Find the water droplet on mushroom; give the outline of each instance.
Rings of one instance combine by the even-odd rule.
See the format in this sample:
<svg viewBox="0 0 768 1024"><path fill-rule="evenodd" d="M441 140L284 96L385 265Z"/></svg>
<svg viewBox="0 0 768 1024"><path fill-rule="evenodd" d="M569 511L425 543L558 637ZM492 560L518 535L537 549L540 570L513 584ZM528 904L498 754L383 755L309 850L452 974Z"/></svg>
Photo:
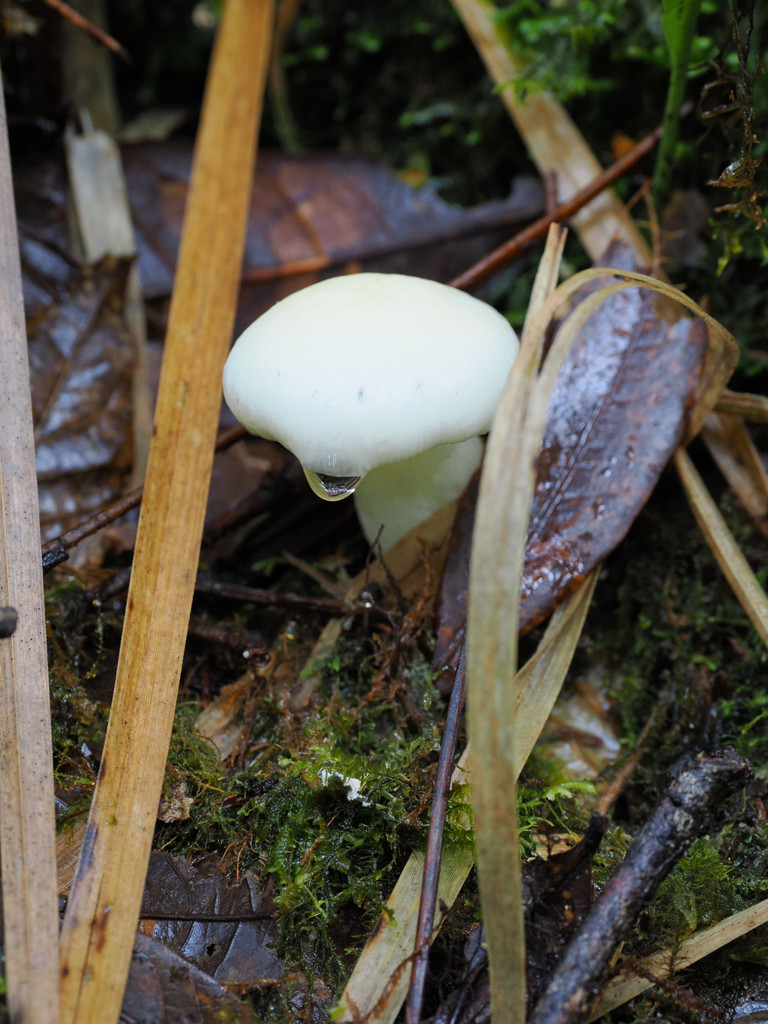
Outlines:
<svg viewBox="0 0 768 1024"><path fill-rule="evenodd" d="M304 469L305 476L313 492L321 498L328 501L339 501L352 495L361 478L356 476L346 477L338 477L316 473L312 470Z"/></svg>

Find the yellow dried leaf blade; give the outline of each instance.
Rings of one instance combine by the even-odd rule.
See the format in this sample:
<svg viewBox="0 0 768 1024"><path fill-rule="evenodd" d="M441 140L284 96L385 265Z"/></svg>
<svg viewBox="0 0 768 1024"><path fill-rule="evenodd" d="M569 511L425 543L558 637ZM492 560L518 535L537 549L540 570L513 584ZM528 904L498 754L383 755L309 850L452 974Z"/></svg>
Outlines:
<svg viewBox="0 0 768 1024"><path fill-rule="evenodd" d="M605 986L589 1020L596 1020L630 1000L652 986L651 977L665 979L706 957L758 927L768 923L768 899L723 920L683 941L676 953L664 951L643 959L638 966L644 972L621 974Z"/></svg>
<svg viewBox="0 0 768 1024"><path fill-rule="evenodd" d="M228 0L223 12L206 91L165 348L156 415L112 707L98 782L62 932L62 1019L79 1024L111 1024L117 1020L130 961L172 725L197 563L219 412L221 372L231 336L250 195L254 154L268 52L272 7L268 0Z"/></svg>
<svg viewBox="0 0 768 1024"><path fill-rule="evenodd" d="M759 452L742 420L733 414L713 412L707 419L701 433L703 439L715 461L742 505L753 519L756 525L764 534L768 535L768 475Z"/></svg>
<svg viewBox="0 0 768 1024"><path fill-rule="evenodd" d="M768 644L768 599L695 467L683 448L675 453L675 466L696 519L712 552L736 596L764 643Z"/></svg>
<svg viewBox="0 0 768 1024"><path fill-rule="evenodd" d="M468 704L473 806L480 887L489 952L493 1016L517 1024L524 1021L525 961L515 796L516 770L514 719L516 695L511 685L517 669L517 627L523 562L530 504L534 485L534 463L544 429L544 417L532 415L538 361L545 339L534 308L527 319L520 351L504 389L489 440L479 492L474 534L468 621ZM555 281L562 254L563 231L557 227L550 230L533 293L539 301Z"/></svg>
<svg viewBox="0 0 768 1024"><path fill-rule="evenodd" d="M759 394L739 393L725 389L719 396L715 411L741 416L749 422L762 423L768 422L768 397Z"/></svg>
<svg viewBox="0 0 768 1024"><path fill-rule="evenodd" d="M709 328L709 350L717 356L718 369L709 377L708 388L697 396L696 413L712 406L714 386L723 386L724 367L729 366L735 347L729 334L691 300L670 286L639 272L596 267L568 280L528 314L519 363L513 367L498 409L486 455L475 526L469 621L469 700L473 785L480 882L490 952L492 1007L506 1019L517 1019L524 976L519 900L519 873L514 796L514 719L516 695L511 684L515 669L520 590L536 455L541 445L552 391L564 359L580 329L604 299L628 287L645 287L699 314ZM584 284L614 276L617 282L602 287L581 302L560 328L537 376L534 356L540 350L548 323Z"/></svg>

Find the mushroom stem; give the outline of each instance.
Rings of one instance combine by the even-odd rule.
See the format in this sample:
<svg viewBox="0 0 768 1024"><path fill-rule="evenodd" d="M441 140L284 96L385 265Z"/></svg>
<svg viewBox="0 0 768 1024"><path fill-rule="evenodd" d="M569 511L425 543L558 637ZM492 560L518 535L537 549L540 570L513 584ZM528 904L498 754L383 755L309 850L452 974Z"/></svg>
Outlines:
<svg viewBox="0 0 768 1024"><path fill-rule="evenodd" d="M481 460L484 445L478 436L458 443L439 445L406 460L378 467L366 474L357 487L354 495L357 514L364 533L370 544L377 538L383 549L389 547L411 529L440 508L459 497Z"/></svg>

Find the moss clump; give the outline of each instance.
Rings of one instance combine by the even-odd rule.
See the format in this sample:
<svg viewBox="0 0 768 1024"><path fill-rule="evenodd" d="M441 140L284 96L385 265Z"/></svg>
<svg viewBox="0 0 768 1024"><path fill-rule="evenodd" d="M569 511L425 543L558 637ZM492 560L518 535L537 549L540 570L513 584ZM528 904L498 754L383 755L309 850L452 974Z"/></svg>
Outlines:
<svg viewBox="0 0 768 1024"><path fill-rule="evenodd" d="M159 825L157 843L167 850L190 857L216 852L227 866L254 874L272 895L279 912L281 956L339 986L349 968L348 946L355 946L376 921L408 853L424 843L444 714L429 673L429 638L425 619L406 640L397 631L379 636L347 631L320 672L319 687L308 711L288 715L278 673L269 679L256 678L242 715L243 745L236 766L221 766L216 754L193 733L198 707L192 702L178 708L169 761L175 779L184 779L195 808L190 818ZM468 842L464 791L451 796L448 831L452 838Z"/></svg>
<svg viewBox="0 0 768 1024"><path fill-rule="evenodd" d="M661 883L651 911L651 929L666 938L666 943L674 948L688 935L701 928L710 926L729 914L735 907L735 896L731 882L732 867L722 859L709 837L702 837L694 842L688 854L680 860L668 877Z"/></svg>

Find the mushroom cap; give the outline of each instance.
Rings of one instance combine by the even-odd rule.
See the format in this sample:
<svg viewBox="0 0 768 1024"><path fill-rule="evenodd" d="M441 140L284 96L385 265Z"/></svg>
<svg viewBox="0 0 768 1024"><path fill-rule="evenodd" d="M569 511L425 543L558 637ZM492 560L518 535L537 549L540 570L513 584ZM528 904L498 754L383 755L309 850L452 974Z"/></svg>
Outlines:
<svg viewBox="0 0 768 1024"><path fill-rule="evenodd" d="M405 459L440 444L458 441L488 431L518 345L516 335L504 317L488 305L463 292L429 280L393 274L366 273L327 279L294 293L268 310L238 338L224 369L224 395L232 411L250 432L279 441L295 454L306 470L334 477L361 477L373 467Z"/></svg>

